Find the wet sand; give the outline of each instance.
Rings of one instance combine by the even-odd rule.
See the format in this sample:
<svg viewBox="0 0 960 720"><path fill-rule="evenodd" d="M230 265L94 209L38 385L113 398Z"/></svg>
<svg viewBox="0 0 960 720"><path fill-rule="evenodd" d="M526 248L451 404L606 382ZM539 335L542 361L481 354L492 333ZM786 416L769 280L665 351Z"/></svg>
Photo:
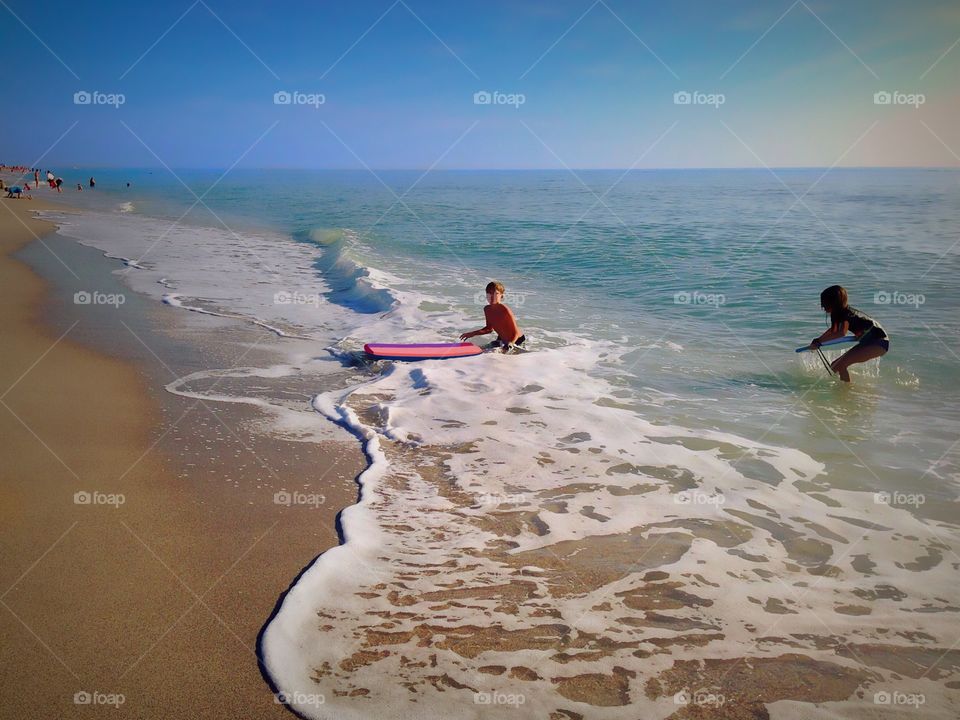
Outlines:
<svg viewBox="0 0 960 720"><path fill-rule="evenodd" d="M699 486L699 479L661 467L613 464L603 476L562 475L569 484L534 491L519 477L497 494L443 466L455 458L495 474L496 455L487 465L478 440L443 447L387 437L384 407L396 401L381 392L359 390L345 404L366 427L379 428L377 451L387 459L368 508L383 533L375 554L359 546L341 562L351 568L349 575L305 579L312 610L279 625L270 650L301 652L304 675L287 674L289 685L306 698L301 707L308 717L399 717L411 707L423 718L480 718L545 717L557 720L650 718L736 720L828 717L849 720L918 716L956 718L960 653L955 647L952 571L944 557L951 546L899 533L885 546L884 526L853 518L848 537L810 520L814 509L804 505L806 516L784 517L762 502L763 489L754 485L745 506L683 517L684 503L667 503L645 523L637 518L627 531L603 528L613 518L612 503L635 494L654 504L661 482L677 493ZM901 564L919 577L915 583L898 587L851 556L856 549L883 559L914 557L926 547L934 554ZM540 543L579 506L598 526L583 537ZM565 442L589 445L592 436L585 430L560 440L560 452L542 451L541 460L559 466ZM650 435L663 443L730 449L716 440ZM311 691L327 698L324 708L310 707ZM803 534L787 521L794 520L812 533ZM791 492L786 481L770 494ZM311 632L323 640L304 644ZM604 492L617 499L600 505Z"/></svg>
<svg viewBox="0 0 960 720"><path fill-rule="evenodd" d="M162 385L178 367L160 345L146 339L145 319L133 316L132 303L114 309L114 315L72 306L43 279L12 255L26 247L56 274L86 276L74 272L62 239L48 234L54 226L31 217L42 201L0 200L0 284L3 288L0 435L3 444L0 485L0 606L2 718L85 717L114 704L133 717L290 718L262 678L256 655L257 636L284 589L316 554L336 543L335 513L356 499L355 477L364 463L355 443L296 443L254 433L258 409L196 402L164 392ZM275 502L274 493L286 489L322 492L323 504L292 507ZM101 340L116 336L118 352Z"/></svg>
<svg viewBox="0 0 960 720"><path fill-rule="evenodd" d="M626 531L606 530L614 515L603 496L654 498L661 483L677 493L701 487L695 477L679 468L614 462L601 477L580 476L562 458L596 450L585 430L559 439L535 459L556 468L566 484L533 491L519 477L494 504L444 468L444 458L478 453L477 440L451 447L382 442L392 469L374 500L387 542L369 567L351 563L339 597L318 597L292 642L305 648L310 682L299 689L328 698L315 716L347 709L362 717L402 716L412 709L421 717L679 718L894 717L912 711L950 718L956 706L960 655L946 633L905 632L896 628L942 626L956 609L947 597L925 605L871 574L869 555L832 554L827 540L855 547L845 537L807 518L789 524L755 494L743 507L703 520L668 513ZM68 239L51 235L16 254L54 282L46 291L33 274L22 274L39 289L18 311L4 307L6 388L63 333L67 333L5 398L38 435L7 417L5 454L39 466L4 464L4 587L4 696L13 699L0 716L86 717L91 709L72 704L74 692L123 693L125 710L138 717L290 717L273 699L256 666L255 641L278 596L313 556L335 543L334 514L357 496L353 479L363 464L355 441L299 442L265 434L257 407L172 395L163 384L203 368L269 367L272 336L257 328L139 300L102 269L122 265ZM288 392L265 378L234 374L220 384L247 383L235 396L300 397L317 383L309 377ZM532 542L575 513L598 524L590 536L543 545ZM379 427L386 397L360 392L348 404L368 427ZM74 306L73 291L127 292L118 308ZM272 500L281 489L325 494L321 507L281 507ZM736 449L707 439L664 436L656 442L734 456ZM120 508L73 504L76 491L124 494ZM916 573L937 566L944 552L910 555L920 539L911 536L906 567ZM762 565L776 542L783 546L787 585ZM221 380L205 377L185 386L207 397ZM853 519L853 540L886 527ZM841 592L828 598L831 578L848 578ZM4 259L4 280L25 269ZM876 697L900 691L897 708ZM914 692L925 693L923 708L908 704ZM60 466L37 437L66 462ZM110 348L110 359L89 348Z"/></svg>

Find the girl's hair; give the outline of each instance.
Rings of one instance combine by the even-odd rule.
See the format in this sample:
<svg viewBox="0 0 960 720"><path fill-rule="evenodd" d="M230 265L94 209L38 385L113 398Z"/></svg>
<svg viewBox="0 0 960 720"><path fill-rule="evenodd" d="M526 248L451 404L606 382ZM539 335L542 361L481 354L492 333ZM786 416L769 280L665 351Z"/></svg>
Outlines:
<svg viewBox="0 0 960 720"><path fill-rule="evenodd" d="M831 315L831 321L835 321L839 315L848 305L848 295L846 289L838 285L833 285L822 291L820 297L822 306Z"/></svg>
<svg viewBox="0 0 960 720"><path fill-rule="evenodd" d="M490 293L498 291L502 294L506 292L503 284L497 281L492 281L487 284L485 291L486 293Z"/></svg>

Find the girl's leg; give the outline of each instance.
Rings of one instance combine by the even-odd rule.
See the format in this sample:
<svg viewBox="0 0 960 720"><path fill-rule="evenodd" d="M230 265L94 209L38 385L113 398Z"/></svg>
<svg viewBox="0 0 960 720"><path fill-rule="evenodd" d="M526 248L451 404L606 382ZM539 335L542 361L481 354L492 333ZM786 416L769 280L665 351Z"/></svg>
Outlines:
<svg viewBox="0 0 960 720"><path fill-rule="evenodd" d="M886 354L887 350L877 343L872 345L858 346L853 348L832 363L831 367L840 377L845 382L850 382L848 369L851 365L868 361Z"/></svg>

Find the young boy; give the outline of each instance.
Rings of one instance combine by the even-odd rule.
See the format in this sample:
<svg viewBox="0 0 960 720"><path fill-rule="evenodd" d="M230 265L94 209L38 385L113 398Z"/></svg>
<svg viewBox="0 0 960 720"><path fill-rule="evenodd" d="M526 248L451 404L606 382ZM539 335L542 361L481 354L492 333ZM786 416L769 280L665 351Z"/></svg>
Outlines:
<svg viewBox="0 0 960 720"><path fill-rule="evenodd" d="M488 303L484 308L485 320L486 324L483 328L462 334L459 339L466 340L475 336L488 334L492 332L497 332L497 339L490 343L487 347L491 349L502 348L502 352L507 353L512 349L523 345L525 341L525 336L518 327L515 317L509 307L501 302L506 288L499 282L493 281L486 286L486 296Z"/></svg>

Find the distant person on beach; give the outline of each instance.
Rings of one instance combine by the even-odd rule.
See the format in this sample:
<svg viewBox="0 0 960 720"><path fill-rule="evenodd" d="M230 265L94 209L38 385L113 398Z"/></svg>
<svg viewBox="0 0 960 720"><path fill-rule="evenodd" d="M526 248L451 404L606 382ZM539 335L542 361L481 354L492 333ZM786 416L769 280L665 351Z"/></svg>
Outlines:
<svg viewBox="0 0 960 720"><path fill-rule="evenodd" d="M21 186L11 186L7 191L6 198L14 198L18 199L22 197L23 192Z"/></svg>
<svg viewBox="0 0 960 720"><path fill-rule="evenodd" d="M53 172L48 170L46 174L46 178L51 188L55 188L55 178Z"/></svg>
<svg viewBox="0 0 960 720"><path fill-rule="evenodd" d="M827 288L821 294L821 308L830 315L830 328L810 343L811 349L815 349L828 340L844 337L849 332L860 340L855 346L832 363L831 368L845 382L851 382L848 370L849 366L883 356L889 351L889 338L880 324L862 312L848 305L848 293L842 286L836 285Z"/></svg>
<svg viewBox="0 0 960 720"><path fill-rule="evenodd" d="M95 178L91 176L89 179L89 187L91 188L95 188L96 184Z"/></svg>
<svg viewBox="0 0 960 720"><path fill-rule="evenodd" d="M497 339L487 345L487 349L498 349L502 348L502 352L507 353L523 345L526 338L519 328L514 315L510 308L502 302L505 291L504 287L500 282L492 281L485 288L486 298L488 303L484 308L485 319L486 323L483 328L465 333L460 336L460 340L466 340L472 337L497 332Z"/></svg>
<svg viewBox="0 0 960 720"><path fill-rule="evenodd" d="M57 177L55 181L55 186L58 193L62 193L62 188L63 180L61 177Z"/></svg>
<svg viewBox="0 0 960 720"><path fill-rule="evenodd" d="M39 170L35 168L34 173L34 187L39 188L40 181L39 178Z"/></svg>
<svg viewBox="0 0 960 720"><path fill-rule="evenodd" d="M81 183L77 183L77 190L82 192L83 188Z"/></svg>

